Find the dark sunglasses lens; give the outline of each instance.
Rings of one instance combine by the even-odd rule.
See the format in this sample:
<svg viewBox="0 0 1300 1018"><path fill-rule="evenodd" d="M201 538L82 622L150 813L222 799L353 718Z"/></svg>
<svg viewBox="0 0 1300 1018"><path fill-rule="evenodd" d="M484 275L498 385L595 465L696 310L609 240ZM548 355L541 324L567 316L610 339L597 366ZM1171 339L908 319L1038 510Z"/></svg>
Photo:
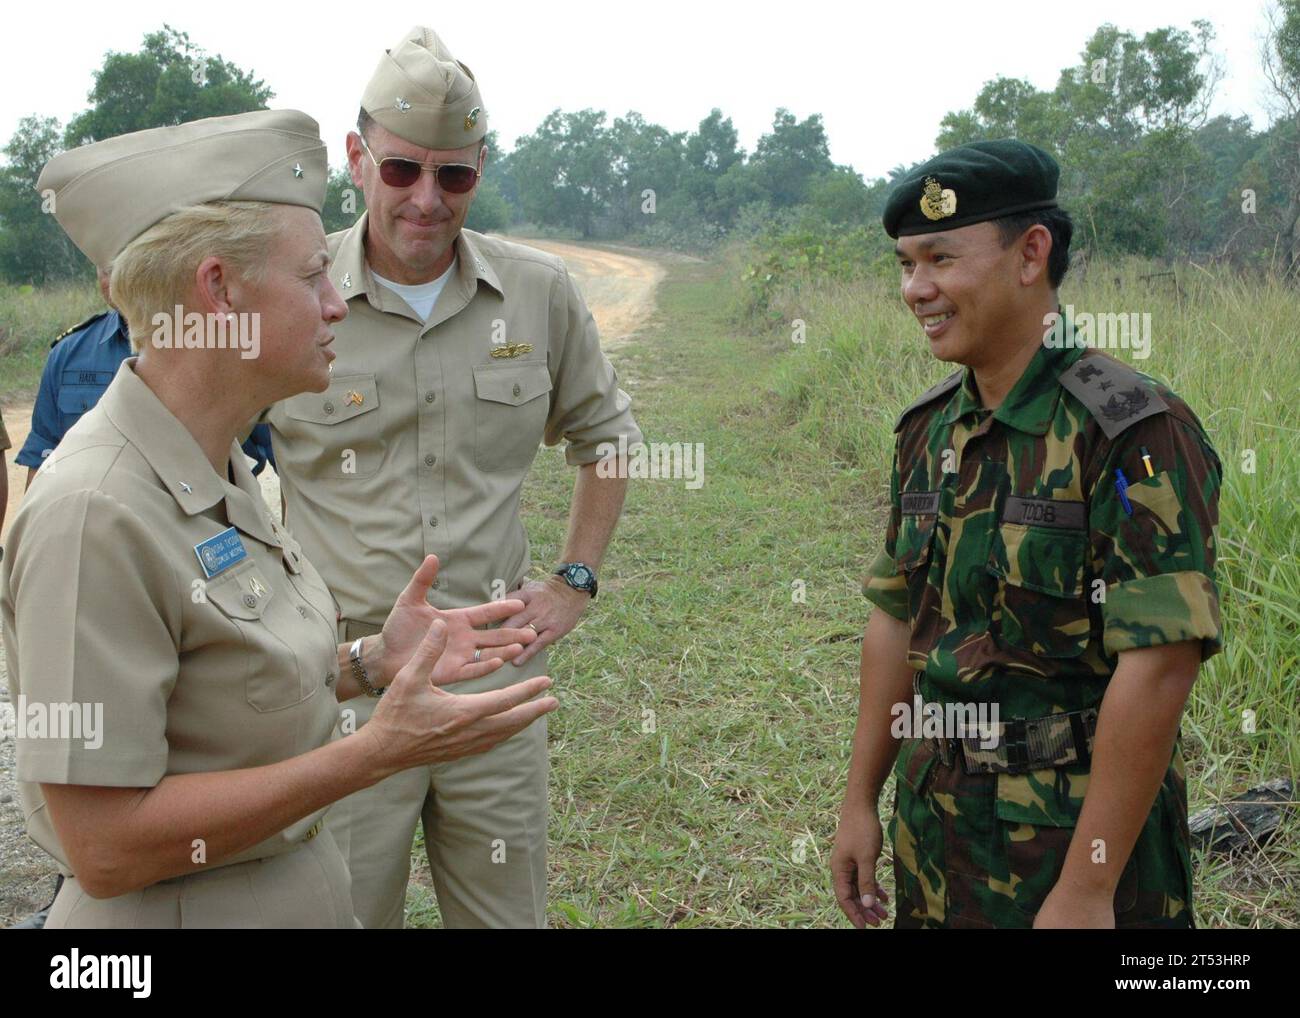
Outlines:
<svg viewBox="0 0 1300 1018"><path fill-rule="evenodd" d="M475 167L465 164L444 164L438 168L438 183L440 188L447 193L458 194L466 193L473 189L477 180L478 174Z"/></svg>
<svg viewBox="0 0 1300 1018"><path fill-rule="evenodd" d="M380 176L382 181L389 186L400 188L409 187L417 181L420 175L421 167L418 162L396 158L385 158L380 165Z"/></svg>

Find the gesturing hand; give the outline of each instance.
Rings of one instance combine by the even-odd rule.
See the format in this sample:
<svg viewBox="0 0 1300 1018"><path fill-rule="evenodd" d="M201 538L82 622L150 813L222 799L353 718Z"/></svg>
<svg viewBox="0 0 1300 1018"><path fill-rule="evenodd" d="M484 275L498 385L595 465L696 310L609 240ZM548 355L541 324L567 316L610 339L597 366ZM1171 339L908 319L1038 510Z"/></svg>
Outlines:
<svg viewBox="0 0 1300 1018"><path fill-rule="evenodd" d="M521 600L507 599L459 609L440 610L427 602L427 592L437 575L439 564L436 556L429 555L420 565L388 615L381 634L380 665L383 676L393 677L405 666L435 620L441 620L446 628L445 646L429 678L437 686L485 676L519 655L526 645L538 638L532 628L483 628L519 612L525 606Z"/></svg>

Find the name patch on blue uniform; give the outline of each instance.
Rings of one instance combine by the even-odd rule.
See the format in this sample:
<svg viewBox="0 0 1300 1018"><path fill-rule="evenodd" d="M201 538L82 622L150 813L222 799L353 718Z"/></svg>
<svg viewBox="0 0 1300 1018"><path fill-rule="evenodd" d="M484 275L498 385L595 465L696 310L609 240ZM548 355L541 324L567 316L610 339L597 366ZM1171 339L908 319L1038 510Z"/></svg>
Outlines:
<svg viewBox="0 0 1300 1018"><path fill-rule="evenodd" d="M211 578L248 556L236 528L232 526L213 537L194 546L194 550L207 578Z"/></svg>

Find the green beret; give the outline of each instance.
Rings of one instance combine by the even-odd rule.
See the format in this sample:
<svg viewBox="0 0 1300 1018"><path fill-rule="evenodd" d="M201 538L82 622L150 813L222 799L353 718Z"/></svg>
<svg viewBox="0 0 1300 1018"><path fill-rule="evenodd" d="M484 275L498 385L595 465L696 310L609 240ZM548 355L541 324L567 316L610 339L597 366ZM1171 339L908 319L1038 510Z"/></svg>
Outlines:
<svg viewBox="0 0 1300 1018"><path fill-rule="evenodd" d="M1021 212L1055 207L1060 168L1051 155L1036 146L1013 139L977 142L947 150L909 172L891 191L882 216L885 231L892 238L954 229Z"/></svg>

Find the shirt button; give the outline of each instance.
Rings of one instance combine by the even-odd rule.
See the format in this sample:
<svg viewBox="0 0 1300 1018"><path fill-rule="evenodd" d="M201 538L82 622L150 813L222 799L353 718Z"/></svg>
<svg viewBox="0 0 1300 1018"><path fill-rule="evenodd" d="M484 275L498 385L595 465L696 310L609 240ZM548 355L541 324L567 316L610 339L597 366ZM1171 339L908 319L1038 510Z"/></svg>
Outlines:
<svg viewBox="0 0 1300 1018"><path fill-rule="evenodd" d="M250 593L243 596L243 603L246 607L251 608L255 607L257 603L257 599L256 596Z"/></svg>
<svg viewBox="0 0 1300 1018"><path fill-rule="evenodd" d="M429 526L435 529L438 525L438 520L436 516L432 516L429 520Z"/></svg>
<svg viewBox="0 0 1300 1018"><path fill-rule="evenodd" d="M297 608L298 613L304 618L308 617L307 616L307 612L305 607L301 605L298 605Z"/></svg>
<svg viewBox="0 0 1300 1018"><path fill-rule="evenodd" d="M521 392L521 387L517 382L512 388L512 392L513 396L518 397Z"/></svg>
<svg viewBox="0 0 1300 1018"><path fill-rule="evenodd" d="M431 583L431 589L436 589L434 590L440 589L440 581L436 579Z"/></svg>
<svg viewBox="0 0 1300 1018"><path fill-rule="evenodd" d="M325 680L325 687L333 687L335 682L335 676L331 673L326 675Z"/></svg>
<svg viewBox="0 0 1300 1018"><path fill-rule="evenodd" d="M330 414L334 413L335 408L333 403L330 401L325 401L323 409L326 414Z"/></svg>
<svg viewBox="0 0 1300 1018"><path fill-rule="evenodd" d="M426 403L433 403L436 398L436 394L432 391L427 391L424 396Z"/></svg>
<svg viewBox="0 0 1300 1018"><path fill-rule="evenodd" d="M436 461L436 457L432 454L425 454L424 461L427 466L433 466Z"/></svg>

